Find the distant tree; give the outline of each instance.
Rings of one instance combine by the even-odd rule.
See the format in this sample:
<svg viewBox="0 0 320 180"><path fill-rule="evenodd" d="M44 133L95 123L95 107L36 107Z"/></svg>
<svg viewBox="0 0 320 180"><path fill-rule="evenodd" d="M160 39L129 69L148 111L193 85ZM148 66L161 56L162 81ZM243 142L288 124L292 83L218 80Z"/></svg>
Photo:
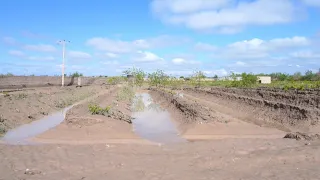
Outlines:
<svg viewBox="0 0 320 180"><path fill-rule="evenodd" d="M218 79L218 75L214 75L213 79L214 77L214 79Z"/></svg>
<svg viewBox="0 0 320 180"><path fill-rule="evenodd" d="M71 74L70 73L70 77L80 77L84 75L81 73L76 72Z"/></svg>
<svg viewBox="0 0 320 180"><path fill-rule="evenodd" d="M297 72L293 74L293 80L295 81L297 81L301 80L302 76L301 72Z"/></svg>
<svg viewBox="0 0 320 180"><path fill-rule="evenodd" d="M180 76L180 79L184 79L184 76Z"/></svg>

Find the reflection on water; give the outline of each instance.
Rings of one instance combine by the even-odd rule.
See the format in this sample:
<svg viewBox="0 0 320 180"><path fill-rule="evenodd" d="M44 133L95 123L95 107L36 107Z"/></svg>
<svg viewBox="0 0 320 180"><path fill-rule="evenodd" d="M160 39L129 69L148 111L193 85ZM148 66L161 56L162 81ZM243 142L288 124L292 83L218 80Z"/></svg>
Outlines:
<svg viewBox="0 0 320 180"><path fill-rule="evenodd" d="M169 112L163 109L157 104L153 103L152 99L149 94L145 93L137 94L134 100L132 109L134 110L133 117L134 117L133 124L134 130L137 134L143 138L153 141L161 143L169 143L184 142L185 140L180 137L177 130L175 126L170 119L170 115ZM141 102L144 107L141 111L140 105L141 107ZM140 108L136 108L137 105Z"/></svg>
<svg viewBox="0 0 320 180"><path fill-rule="evenodd" d="M34 121L29 124L26 124L19 127L11 130L7 132L3 138L1 140L9 144L32 144L32 142L28 141L28 139L36 136L58 125L64 120L66 112L70 109L71 109L72 105L60 111L45 117L37 121Z"/></svg>

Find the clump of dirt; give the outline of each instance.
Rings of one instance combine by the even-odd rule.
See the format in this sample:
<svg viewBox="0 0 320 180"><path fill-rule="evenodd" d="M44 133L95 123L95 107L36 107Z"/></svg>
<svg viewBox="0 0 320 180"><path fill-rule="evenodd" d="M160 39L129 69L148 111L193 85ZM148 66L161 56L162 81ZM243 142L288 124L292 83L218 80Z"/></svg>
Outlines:
<svg viewBox="0 0 320 180"><path fill-rule="evenodd" d="M284 136L284 138L292 139L301 140L305 140L309 141L316 140L320 140L320 135L318 134L310 134L298 132L294 132L296 133L289 133Z"/></svg>

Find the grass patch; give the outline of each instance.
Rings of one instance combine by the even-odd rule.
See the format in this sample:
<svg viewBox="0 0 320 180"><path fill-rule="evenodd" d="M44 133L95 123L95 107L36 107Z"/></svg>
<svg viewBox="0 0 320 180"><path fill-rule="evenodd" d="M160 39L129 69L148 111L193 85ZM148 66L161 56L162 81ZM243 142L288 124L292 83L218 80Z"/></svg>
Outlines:
<svg viewBox="0 0 320 180"><path fill-rule="evenodd" d="M89 110L92 115L105 115L110 113L111 107L112 106L108 106L104 108L103 108L98 105L94 104L89 104L88 106Z"/></svg>
<svg viewBox="0 0 320 180"><path fill-rule="evenodd" d="M133 111L138 112L144 111L145 107L145 105L142 99L142 96L138 96L134 98L133 107Z"/></svg>
<svg viewBox="0 0 320 180"><path fill-rule="evenodd" d="M134 89L133 87L125 86L124 87L123 86L117 94L117 100L122 101L127 101L132 102L134 98L135 94Z"/></svg>

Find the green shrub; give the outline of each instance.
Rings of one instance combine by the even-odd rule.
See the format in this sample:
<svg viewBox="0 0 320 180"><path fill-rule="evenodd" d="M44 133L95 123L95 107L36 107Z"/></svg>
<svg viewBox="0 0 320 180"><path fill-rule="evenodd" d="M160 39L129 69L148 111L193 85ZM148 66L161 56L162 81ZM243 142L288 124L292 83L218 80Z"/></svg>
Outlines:
<svg viewBox="0 0 320 180"><path fill-rule="evenodd" d="M135 94L133 87L128 86L124 86L124 88L123 86L117 94L117 100L122 101L127 101L132 102L133 98L134 98Z"/></svg>
<svg viewBox="0 0 320 180"><path fill-rule="evenodd" d="M111 109L111 106L107 106L106 108L103 108L98 105L94 104L93 105L91 104L90 103L88 107L90 112L92 115L102 115L109 114Z"/></svg>

